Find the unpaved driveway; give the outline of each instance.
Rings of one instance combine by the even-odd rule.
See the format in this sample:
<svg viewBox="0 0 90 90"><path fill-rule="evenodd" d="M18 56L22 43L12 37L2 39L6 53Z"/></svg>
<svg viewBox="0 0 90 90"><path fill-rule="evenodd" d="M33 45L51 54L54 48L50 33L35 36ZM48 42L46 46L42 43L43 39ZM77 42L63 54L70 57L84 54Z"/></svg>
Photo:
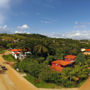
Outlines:
<svg viewBox="0 0 90 90"><path fill-rule="evenodd" d="M10 66L5 64L3 64L4 60L2 57L2 55L0 55L0 64L6 66L8 70L4 73L6 74L0 74L0 90L37 90L37 88L33 85L30 83L25 79L16 71Z"/></svg>
<svg viewBox="0 0 90 90"><path fill-rule="evenodd" d="M86 82L81 86L79 90L90 90L90 76L87 81L86 79Z"/></svg>

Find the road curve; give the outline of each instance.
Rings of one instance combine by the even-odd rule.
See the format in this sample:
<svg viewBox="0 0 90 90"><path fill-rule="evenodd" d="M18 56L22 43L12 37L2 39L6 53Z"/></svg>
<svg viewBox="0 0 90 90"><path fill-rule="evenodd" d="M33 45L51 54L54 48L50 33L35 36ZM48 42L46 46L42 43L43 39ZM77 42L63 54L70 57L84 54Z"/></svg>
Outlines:
<svg viewBox="0 0 90 90"><path fill-rule="evenodd" d="M90 76L80 88L79 90L90 90Z"/></svg>
<svg viewBox="0 0 90 90"><path fill-rule="evenodd" d="M9 65L2 63L4 62L4 58L3 60L2 55L0 55L0 64L6 66L8 70L3 74L0 74L0 90L37 90L37 89L34 85L29 82L24 78L15 70Z"/></svg>

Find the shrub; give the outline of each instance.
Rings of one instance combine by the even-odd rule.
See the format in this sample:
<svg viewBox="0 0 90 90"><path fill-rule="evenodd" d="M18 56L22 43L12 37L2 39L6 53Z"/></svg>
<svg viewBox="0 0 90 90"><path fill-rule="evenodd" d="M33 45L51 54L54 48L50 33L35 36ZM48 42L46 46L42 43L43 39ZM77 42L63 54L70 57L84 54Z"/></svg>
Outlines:
<svg viewBox="0 0 90 90"><path fill-rule="evenodd" d="M8 55L3 55L3 58L8 61L13 62L15 62L16 61L12 55L10 54Z"/></svg>

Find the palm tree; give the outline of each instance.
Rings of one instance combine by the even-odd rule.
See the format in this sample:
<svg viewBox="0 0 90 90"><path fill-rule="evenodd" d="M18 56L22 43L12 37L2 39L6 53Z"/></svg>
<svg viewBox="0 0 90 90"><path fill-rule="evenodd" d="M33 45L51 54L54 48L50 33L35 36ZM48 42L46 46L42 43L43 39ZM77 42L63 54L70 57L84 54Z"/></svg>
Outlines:
<svg viewBox="0 0 90 90"><path fill-rule="evenodd" d="M34 52L36 55L45 56L48 54L48 50L45 46L41 45L38 45L34 47Z"/></svg>

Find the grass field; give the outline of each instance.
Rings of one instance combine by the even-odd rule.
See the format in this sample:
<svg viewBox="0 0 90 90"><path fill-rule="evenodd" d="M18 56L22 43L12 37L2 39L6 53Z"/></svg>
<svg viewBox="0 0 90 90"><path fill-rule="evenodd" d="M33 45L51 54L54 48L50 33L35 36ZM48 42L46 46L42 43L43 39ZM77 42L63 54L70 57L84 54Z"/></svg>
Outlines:
<svg viewBox="0 0 90 90"><path fill-rule="evenodd" d="M34 85L39 88L60 88L62 87L55 85L57 84L52 83L48 83L41 81L36 80L36 78L30 75L28 75L24 77L26 78L26 79Z"/></svg>
<svg viewBox="0 0 90 90"><path fill-rule="evenodd" d="M4 50L0 50L0 54L2 54L6 52Z"/></svg>

